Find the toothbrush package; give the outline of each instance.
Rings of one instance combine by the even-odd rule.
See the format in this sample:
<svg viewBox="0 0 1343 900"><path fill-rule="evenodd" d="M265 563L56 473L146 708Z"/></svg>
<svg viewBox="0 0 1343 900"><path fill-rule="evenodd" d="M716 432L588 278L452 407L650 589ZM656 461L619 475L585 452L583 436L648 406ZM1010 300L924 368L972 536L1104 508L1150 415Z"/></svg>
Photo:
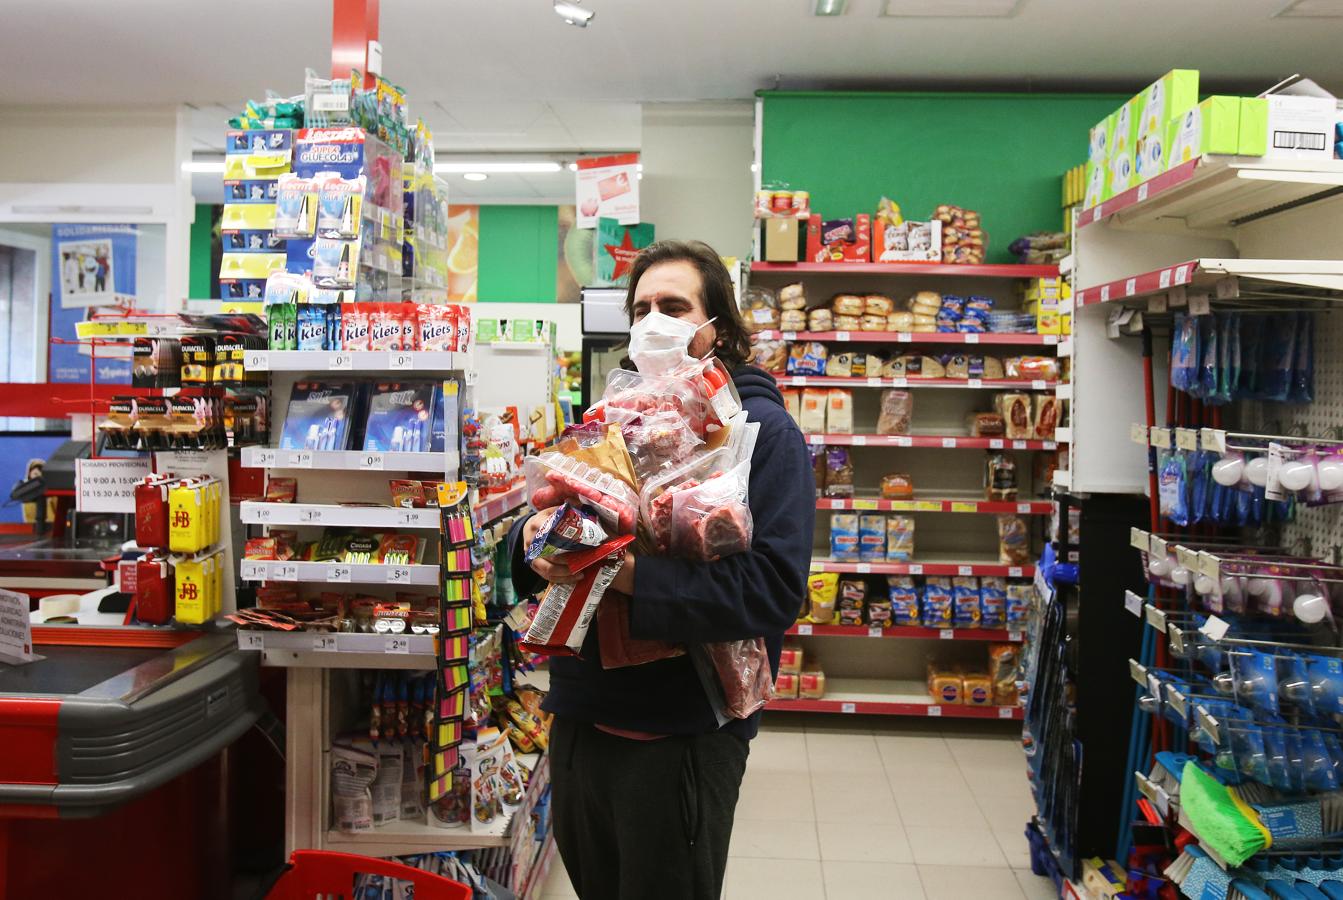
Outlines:
<svg viewBox="0 0 1343 900"><path fill-rule="evenodd" d="M367 451L426 452L430 449L432 441L433 414L442 388L440 383L429 381L412 381L408 382L384 382L375 384L372 389L364 431L363 449Z"/></svg>
<svg viewBox="0 0 1343 900"><path fill-rule="evenodd" d="M348 450L351 422L351 413L356 401L357 385L353 382L336 382L313 381L294 383L281 436L280 448L292 450Z"/></svg>

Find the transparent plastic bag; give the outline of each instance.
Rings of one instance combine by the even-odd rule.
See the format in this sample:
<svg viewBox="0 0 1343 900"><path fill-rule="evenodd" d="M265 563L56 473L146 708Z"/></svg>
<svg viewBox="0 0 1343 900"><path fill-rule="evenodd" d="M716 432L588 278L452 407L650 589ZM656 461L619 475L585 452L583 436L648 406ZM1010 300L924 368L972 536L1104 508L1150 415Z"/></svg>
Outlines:
<svg viewBox="0 0 1343 900"><path fill-rule="evenodd" d="M763 637L743 640L705 644L694 647L691 654L702 683L721 724L732 719L745 719L761 709L775 694L766 646Z"/></svg>
<svg viewBox="0 0 1343 900"><path fill-rule="evenodd" d="M703 437L714 413L689 379L670 376L648 376L632 371L620 369L609 373L603 399L593 406L584 416L585 421L600 421L626 423L633 421L635 417L673 412L683 418L694 434Z"/></svg>
<svg viewBox="0 0 1343 900"><path fill-rule="evenodd" d="M661 412L639 417L621 428L640 485L667 471L677 464L688 460L705 446L703 438L695 433L683 417L675 412Z"/></svg>
<svg viewBox="0 0 1343 900"><path fill-rule="evenodd" d="M742 461L728 471L713 476L698 485L672 493L670 548L674 554L693 559L711 561L749 549L753 532L753 522L747 499L750 466L748 461Z"/></svg>
<svg viewBox="0 0 1343 900"><path fill-rule="evenodd" d="M532 508L539 511L570 501L594 511L611 534L634 534L639 512L639 496L626 484L608 473L554 451L525 459L524 464L528 498Z"/></svg>
<svg viewBox="0 0 1343 900"><path fill-rule="evenodd" d="M645 482L639 494L640 523L650 537L657 553L666 553L671 550L672 536L672 507L674 494L694 488L707 479L730 468L735 462L734 451L727 446L696 456L664 471L659 475Z"/></svg>

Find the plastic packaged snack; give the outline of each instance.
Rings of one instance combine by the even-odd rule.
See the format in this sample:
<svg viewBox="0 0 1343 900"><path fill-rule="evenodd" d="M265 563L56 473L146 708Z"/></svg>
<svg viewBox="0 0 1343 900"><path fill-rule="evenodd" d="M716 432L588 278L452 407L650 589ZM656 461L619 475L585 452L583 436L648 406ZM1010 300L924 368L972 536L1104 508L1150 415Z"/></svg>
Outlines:
<svg viewBox="0 0 1343 900"><path fill-rule="evenodd" d="M793 283L783 286L778 293L778 299L781 308L785 310L804 310L807 302L803 285L799 283Z"/></svg>
<svg viewBox="0 0 1343 900"><path fill-rule="evenodd" d="M815 332L827 332L832 330L834 326L833 316L830 310L826 308L819 308L808 311L808 330Z"/></svg>
<svg viewBox="0 0 1343 900"><path fill-rule="evenodd" d="M912 499L914 492L911 476L906 473L889 473L883 476L881 483L881 499L898 500Z"/></svg>
<svg viewBox="0 0 1343 900"><path fill-rule="evenodd" d="M788 345L783 340L764 340L753 343L749 363L771 373L779 374L785 371L788 359Z"/></svg>
<svg viewBox="0 0 1343 900"><path fill-rule="evenodd" d="M594 514L569 502L557 508L536 533L531 543L525 548L524 559L528 564L539 558L545 558L572 551L597 547L609 540L609 534Z"/></svg>
<svg viewBox="0 0 1343 900"><path fill-rule="evenodd" d="M887 528L886 517L879 513L864 513L859 516L859 558L863 561L882 561L886 559L887 541Z"/></svg>
<svg viewBox="0 0 1343 900"><path fill-rule="evenodd" d="M825 432L833 434L851 434L853 430L852 390L844 388L832 388L828 391Z"/></svg>
<svg viewBox="0 0 1343 900"><path fill-rule="evenodd" d="M980 589L981 627L988 629L1001 629L1006 627L1006 584L1003 578L995 576L985 576L980 579Z"/></svg>
<svg viewBox="0 0 1343 900"><path fill-rule="evenodd" d="M918 626L920 622L920 612L919 593L912 576L888 576L888 597L891 607L894 624L901 626Z"/></svg>
<svg viewBox="0 0 1343 900"><path fill-rule="evenodd" d="M826 453L826 468L825 491L826 497L836 499L852 498L854 491L854 477L848 449L844 447L828 447Z"/></svg>
<svg viewBox="0 0 1343 900"><path fill-rule="evenodd" d="M970 435L976 437L999 437L1004 435L1006 430L1004 418L999 412L974 412L967 415L967 429Z"/></svg>
<svg viewBox="0 0 1343 900"><path fill-rule="evenodd" d="M633 534L639 511L639 497L628 485L610 474L554 451L525 459L524 466L529 504L538 511L570 501L594 511L608 531L615 534Z"/></svg>
<svg viewBox="0 0 1343 900"><path fill-rule="evenodd" d="M921 624L925 627L944 629L950 627L953 620L953 599L951 578L942 576L928 576L925 581L924 591L921 600Z"/></svg>
<svg viewBox="0 0 1343 900"><path fill-rule="evenodd" d="M786 368L787 373L793 375L826 375L828 351L823 343L813 342L797 342L793 344L789 352Z"/></svg>
<svg viewBox="0 0 1343 900"><path fill-rule="evenodd" d="M912 517L900 515L894 515L887 518L886 525L886 559L890 561L907 562L913 558L915 545L915 521Z"/></svg>
<svg viewBox="0 0 1343 900"><path fill-rule="evenodd" d="M1016 515L999 515L997 519L999 551L999 559L1002 564L1013 566L1024 566L1030 563L1030 536L1028 528L1024 520Z"/></svg>
<svg viewBox="0 0 1343 900"><path fill-rule="evenodd" d="M856 295L841 294L835 296L831 303L831 309L836 316L860 316L864 313L866 306L864 298Z"/></svg>
<svg viewBox="0 0 1343 900"><path fill-rule="evenodd" d="M986 458L984 483L986 499L993 501L1013 501L1017 499L1018 491L1018 482L1015 459L1009 454L1000 452L990 452Z"/></svg>
<svg viewBox="0 0 1343 900"><path fill-rule="evenodd" d="M752 287L742 291L739 307L748 329L753 332L763 330L779 328L780 318L780 309L779 302L773 291L758 287Z"/></svg>
<svg viewBox="0 0 1343 900"><path fill-rule="evenodd" d="M816 624L831 624L834 619L838 587L838 575L834 573L812 573L808 580L809 620Z"/></svg>
<svg viewBox="0 0 1343 900"><path fill-rule="evenodd" d="M839 584L837 605L838 619L840 625L857 626L863 624L864 612L866 601L866 585L862 580L854 579L843 579Z"/></svg>
<svg viewBox="0 0 1343 900"><path fill-rule="evenodd" d="M854 513L834 513L831 518L830 536L832 560L847 562L858 562L860 558L859 547L860 537L858 515Z"/></svg>
<svg viewBox="0 0 1343 900"><path fill-rule="evenodd" d="M537 611L524 639L519 645L525 650L548 655L578 655L599 603L624 561L624 549L633 538L627 535L609 542L597 551L606 554L584 568L580 581L574 584L550 584L542 594Z"/></svg>
<svg viewBox="0 0 1343 900"><path fill-rule="evenodd" d="M799 425L804 434L820 434L825 432L826 426L826 409L829 397L829 389L821 388L804 388L801 397L801 412Z"/></svg>
<svg viewBox="0 0 1343 900"><path fill-rule="evenodd" d="M867 617L868 625L886 629L893 626L892 601L888 598L874 598L867 601Z"/></svg>
<svg viewBox="0 0 1343 900"><path fill-rule="evenodd" d="M1026 440L1032 438L1034 427L1034 421L1030 396L1023 393L1005 393L997 395L995 399L996 410L1003 418L1005 425L1005 436L1010 439Z"/></svg>
<svg viewBox="0 0 1343 900"><path fill-rule="evenodd" d="M912 393L904 390L888 389L882 391L876 433L883 435L902 435L909 434L913 408Z"/></svg>
<svg viewBox="0 0 1343 900"><path fill-rule="evenodd" d="M780 328L784 331L802 331L806 330L807 324L807 317L805 311L801 309L785 309L781 311L780 320Z"/></svg>
<svg viewBox="0 0 1343 900"><path fill-rule="evenodd" d="M952 592L953 596L953 625L957 628L979 628L982 616L979 580L974 576L956 576L953 580Z"/></svg>

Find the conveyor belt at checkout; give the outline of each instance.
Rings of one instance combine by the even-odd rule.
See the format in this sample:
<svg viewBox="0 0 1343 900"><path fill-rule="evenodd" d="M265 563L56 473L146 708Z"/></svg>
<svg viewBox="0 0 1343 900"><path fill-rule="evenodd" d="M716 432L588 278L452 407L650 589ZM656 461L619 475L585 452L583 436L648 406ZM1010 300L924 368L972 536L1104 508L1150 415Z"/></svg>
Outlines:
<svg viewBox="0 0 1343 900"><path fill-rule="evenodd" d="M0 817L80 817L97 815L157 787L217 754L249 729L261 715L265 704L258 692L257 655L238 652L234 634L208 634L172 650L108 647L42 646L36 649L46 658L22 667L0 667Z"/></svg>

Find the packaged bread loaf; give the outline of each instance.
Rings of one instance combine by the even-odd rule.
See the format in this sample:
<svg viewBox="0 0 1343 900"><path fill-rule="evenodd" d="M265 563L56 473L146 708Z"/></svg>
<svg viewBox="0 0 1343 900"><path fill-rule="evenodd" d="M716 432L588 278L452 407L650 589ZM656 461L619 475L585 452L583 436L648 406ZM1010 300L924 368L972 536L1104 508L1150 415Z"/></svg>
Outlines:
<svg viewBox="0 0 1343 900"><path fill-rule="evenodd" d="M906 390L888 389L882 391L876 433L880 435L903 435L909 433L912 415L912 393Z"/></svg>
<svg viewBox="0 0 1343 900"><path fill-rule="evenodd" d="M859 315L851 315L837 314L833 316L834 330L839 331L858 331L862 329L862 317Z"/></svg>
<svg viewBox="0 0 1343 900"><path fill-rule="evenodd" d="M778 296L780 305L783 310L804 310L806 306L805 292L801 283L793 283L783 286L779 291Z"/></svg>
<svg viewBox="0 0 1343 900"><path fill-rule="evenodd" d="M817 668L816 670L804 672L799 675L799 683L798 695L800 699L807 699L816 700L823 699L825 695L825 673Z"/></svg>
<svg viewBox="0 0 1343 900"><path fill-rule="evenodd" d="M963 678L960 674L952 670L930 666L928 676L928 686L930 695L935 704L946 705L962 705Z"/></svg>
<svg viewBox="0 0 1343 900"><path fill-rule="evenodd" d="M828 351L824 344L817 342L795 342L791 347L786 365L787 374L802 375L825 375Z"/></svg>
<svg viewBox="0 0 1343 900"><path fill-rule="evenodd" d="M1054 440L1058 417L1058 401L1055 396L1041 394L1034 397L1034 438L1042 440Z"/></svg>
<svg viewBox="0 0 1343 900"><path fill-rule="evenodd" d="M828 400L828 390L823 388L807 388L802 391L800 426L803 433L814 434L824 433L826 426L826 407Z"/></svg>
<svg viewBox="0 0 1343 900"><path fill-rule="evenodd" d="M882 354L869 352L864 354L865 358L864 375L869 377L880 376L887 360Z"/></svg>
<svg viewBox="0 0 1343 900"><path fill-rule="evenodd" d="M781 311L780 316L780 329L786 331L804 331L807 327L807 318L804 311L797 309L786 309Z"/></svg>
<svg viewBox="0 0 1343 900"><path fill-rule="evenodd" d="M864 313L866 306L864 299L860 296L847 294L841 294L834 297L831 306L832 311L837 315L852 316L860 316Z"/></svg>
<svg viewBox="0 0 1343 900"><path fill-rule="evenodd" d="M973 412L967 416L967 429L970 435L976 437L1002 437L1005 433L1005 426L1003 416L996 412Z"/></svg>
<svg viewBox="0 0 1343 900"><path fill-rule="evenodd" d="M946 369L939 361L932 357L916 354L908 354L897 357L894 361L896 365L896 371L891 377L930 378L941 378L946 377Z"/></svg>
<svg viewBox="0 0 1343 900"><path fill-rule="evenodd" d="M788 352L787 344L779 340L758 341L752 345L749 363L771 373L783 373L786 367Z"/></svg>
<svg viewBox="0 0 1343 900"><path fill-rule="evenodd" d="M809 445L809 451L812 465L815 491L815 496L818 500L824 496L826 477L826 447L818 445Z"/></svg>
<svg viewBox="0 0 1343 900"><path fill-rule="evenodd" d="M833 330L833 319L831 311L825 308L812 309L808 314L808 330L815 332L823 332Z"/></svg>
<svg viewBox="0 0 1343 900"><path fill-rule="evenodd" d="M878 315L885 316L894 311L894 301L886 295L866 295L864 299L865 305L865 313L869 315Z"/></svg>
<svg viewBox="0 0 1343 900"><path fill-rule="evenodd" d="M967 673L963 678L963 704L970 706L991 706L994 702L994 691L993 684L989 676L983 673Z"/></svg>
<svg viewBox="0 0 1343 900"><path fill-rule="evenodd" d="M886 315L865 314L861 318L861 323L860 330L874 332L885 331L886 327Z"/></svg>
<svg viewBox="0 0 1343 900"><path fill-rule="evenodd" d="M867 371L866 364L868 355L860 351L856 351L852 353L851 374L852 377L863 377L867 375Z"/></svg>
<svg viewBox="0 0 1343 900"><path fill-rule="evenodd" d="M826 366L827 375L834 377L849 377L853 376L853 363L854 353L850 351L840 351L829 356Z"/></svg>
<svg viewBox="0 0 1343 900"><path fill-rule="evenodd" d="M1037 356L1022 356L1008 358L1005 363L1006 377L1014 379L1055 381L1058 377L1058 363L1056 358Z"/></svg>
<svg viewBox="0 0 1343 900"><path fill-rule="evenodd" d="M913 314L907 311L896 311L887 315L886 320L886 330L894 332L908 332L914 324Z"/></svg>
<svg viewBox="0 0 1343 900"><path fill-rule="evenodd" d="M1004 377L1004 368L1002 362L994 357L975 354L957 354L951 358L946 367L947 376L954 378L981 378L1000 379Z"/></svg>
<svg viewBox="0 0 1343 900"><path fill-rule="evenodd" d="M1011 566L1024 566L1030 563L1030 534L1024 519L1014 515L998 515L999 563Z"/></svg>
<svg viewBox="0 0 1343 900"><path fill-rule="evenodd" d="M1005 453L993 452L986 457L986 462L984 482L986 499L992 501L1009 502L1017 500L1018 490L1018 482L1015 461L1013 457Z"/></svg>
<svg viewBox="0 0 1343 900"><path fill-rule="evenodd" d="M779 328L779 305L775 294L767 288L753 287L742 291L739 307L748 330L755 331Z"/></svg>
<svg viewBox="0 0 1343 900"><path fill-rule="evenodd" d="M854 491L853 468L847 448L843 447L828 447L826 454L825 496L834 499L852 498Z"/></svg>
<svg viewBox="0 0 1343 900"><path fill-rule="evenodd" d="M942 303L940 293L929 291L920 291L910 297L907 305L910 311L934 316L940 310Z"/></svg>
<svg viewBox="0 0 1343 900"><path fill-rule="evenodd" d="M800 427L801 403L801 390L795 389L782 389L781 394L783 395L784 405L787 412Z"/></svg>
<svg viewBox="0 0 1343 900"><path fill-rule="evenodd" d="M845 388L831 388L829 392L826 416L826 432L833 434L851 434L853 430L852 397L852 390Z"/></svg>
<svg viewBox="0 0 1343 900"><path fill-rule="evenodd" d="M916 322L908 329L912 333L934 333L938 330L934 323Z"/></svg>
<svg viewBox="0 0 1343 900"><path fill-rule="evenodd" d="M937 318L936 314L927 314L918 312L914 312L911 316L915 331L920 330L919 326L925 326L930 330L936 330Z"/></svg>
<svg viewBox="0 0 1343 900"><path fill-rule="evenodd" d="M912 477L906 473L889 473L882 478L880 489L882 499L891 500L899 500L912 499L914 492Z"/></svg>
<svg viewBox="0 0 1343 900"><path fill-rule="evenodd" d="M1032 439L1034 421L1030 396L1023 393L1003 393L996 398L996 408L1005 421L1005 436L1010 439Z"/></svg>

